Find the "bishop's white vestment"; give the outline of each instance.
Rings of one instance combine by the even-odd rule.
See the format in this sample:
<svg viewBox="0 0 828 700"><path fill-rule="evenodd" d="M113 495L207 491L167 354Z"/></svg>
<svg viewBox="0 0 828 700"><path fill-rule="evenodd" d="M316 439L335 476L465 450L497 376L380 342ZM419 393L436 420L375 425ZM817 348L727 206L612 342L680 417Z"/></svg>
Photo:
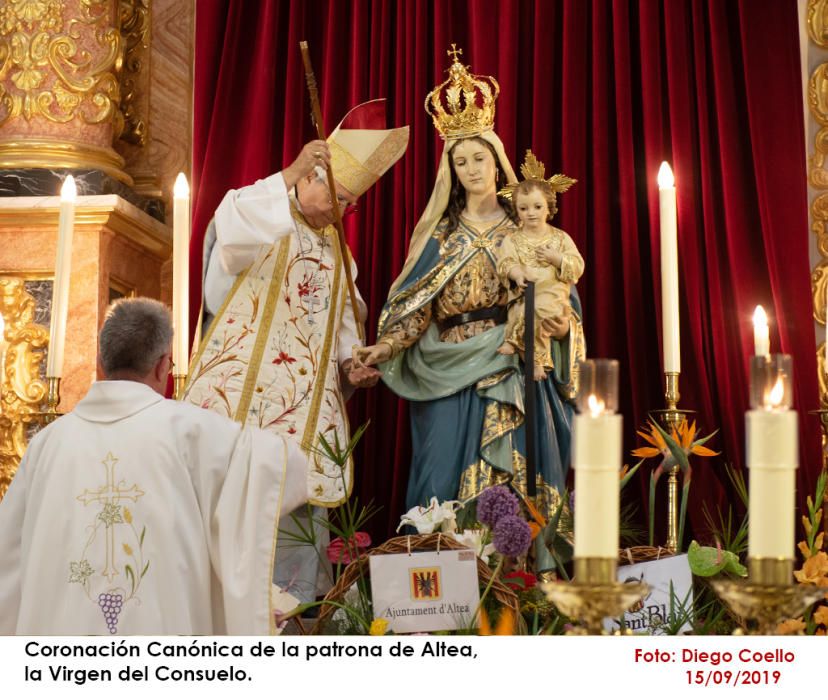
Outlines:
<svg viewBox="0 0 828 700"><path fill-rule="evenodd" d="M52 635L165 634L265 634L275 632L271 607L271 581L280 511L290 512L306 500L307 458L295 445L263 431L250 429L185 403L167 400L142 383L126 381L96 382L74 409L34 437L0 506L0 634Z"/></svg>
<svg viewBox="0 0 828 700"><path fill-rule="evenodd" d="M228 192L215 213L217 242L210 255L205 282L205 306L215 317L190 365L190 378L183 400L253 426L296 439L309 456L308 503L331 507L346 501L352 486L352 463L343 470L317 453L320 433L331 443L348 444L349 430L339 366L352 356L352 346L360 342L333 226L318 231L307 224L296 201L287 190L280 172L252 185ZM305 601L314 600L319 556L308 547L286 546L284 537L277 558L276 584ZM317 536L323 545L328 532L317 527ZM359 297L360 317L367 315L364 303ZM288 530L294 527L287 517L281 526ZM311 527L303 508L304 527ZM354 278L357 269L349 258ZM333 582L319 587L325 591Z"/></svg>

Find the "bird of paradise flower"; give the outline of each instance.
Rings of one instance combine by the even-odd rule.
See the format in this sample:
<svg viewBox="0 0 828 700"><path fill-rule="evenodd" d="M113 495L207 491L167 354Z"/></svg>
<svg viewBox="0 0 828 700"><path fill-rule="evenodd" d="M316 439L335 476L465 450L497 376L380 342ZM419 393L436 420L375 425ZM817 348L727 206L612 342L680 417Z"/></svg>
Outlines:
<svg viewBox="0 0 828 700"><path fill-rule="evenodd" d="M661 462L651 474L649 488L649 545L654 546L654 506L656 485L663 472L678 468L682 471L683 481L677 543L681 547L686 517L687 501L692 478L692 469L688 460L691 454L703 457L717 456L719 453L703 446L719 431L717 430L703 438L696 439L697 430L695 421L690 425L685 418L668 433L651 418L646 429L636 431L649 445L632 450L632 456L646 458L662 456Z"/></svg>

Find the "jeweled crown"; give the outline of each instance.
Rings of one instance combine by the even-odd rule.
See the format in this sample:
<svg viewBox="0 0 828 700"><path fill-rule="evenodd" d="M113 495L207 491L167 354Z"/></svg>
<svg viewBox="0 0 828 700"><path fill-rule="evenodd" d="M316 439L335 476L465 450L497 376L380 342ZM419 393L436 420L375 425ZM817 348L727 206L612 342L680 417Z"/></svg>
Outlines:
<svg viewBox="0 0 828 700"><path fill-rule="evenodd" d="M457 56L463 52L452 43L452 49L446 52L454 59L448 70L449 78L429 93L425 100L425 109L432 117L435 127L444 139L470 137L494 128L495 103L499 93L499 85L493 77L473 75L459 60ZM445 107L443 103L443 94L445 94Z"/></svg>

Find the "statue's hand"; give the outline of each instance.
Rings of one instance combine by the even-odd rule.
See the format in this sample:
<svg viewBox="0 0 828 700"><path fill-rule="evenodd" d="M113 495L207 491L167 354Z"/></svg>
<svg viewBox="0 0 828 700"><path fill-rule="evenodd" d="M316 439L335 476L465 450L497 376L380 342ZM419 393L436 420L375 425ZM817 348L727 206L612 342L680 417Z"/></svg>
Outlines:
<svg viewBox="0 0 828 700"><path fill-rule="evenodd" d="M391 347L386 343L378 343L367 347L354 346L352 352L353 366L356 368L366 368L386 361L391 358Z"/></svg>
<svg viewBox="0 0 828 700"><path fill-rule="evenodd" d="M540 254L546 262L556 267L560 267L563 260L563 256L561 252L555 249L553 245L549 244L540 251Z"/></svg>
<svg viewBox="0 0 828 700"><path fill-rule="evenodd" d="M543 331L551 337L557 340L565 338L569 332L569 327L571 316L571 309L565 306L563 314L543 319L541 323Z"/></svg>

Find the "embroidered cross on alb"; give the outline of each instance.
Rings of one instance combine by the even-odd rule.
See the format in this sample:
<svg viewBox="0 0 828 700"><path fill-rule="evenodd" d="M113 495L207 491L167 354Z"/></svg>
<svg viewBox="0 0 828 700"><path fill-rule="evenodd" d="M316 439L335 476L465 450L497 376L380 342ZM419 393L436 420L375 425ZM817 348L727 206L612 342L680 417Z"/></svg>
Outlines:
<svg viewBox="0 0 828 700"><path fill-rule="evenodd" d="M77 499L85 505L98 501L104 506L98 517L104 522L106 529L106 567L102 573L111 582L118 572L114 564L115 557L114 550L114 524L124 522L119 502L123 499L129 499L135 502L145 493L135 484L129 488L122 488L123 481L116 486L114 475L115 464L119 461L110 452L102 462L106 471L106 484L95 490L86 489Z"/></svg>

